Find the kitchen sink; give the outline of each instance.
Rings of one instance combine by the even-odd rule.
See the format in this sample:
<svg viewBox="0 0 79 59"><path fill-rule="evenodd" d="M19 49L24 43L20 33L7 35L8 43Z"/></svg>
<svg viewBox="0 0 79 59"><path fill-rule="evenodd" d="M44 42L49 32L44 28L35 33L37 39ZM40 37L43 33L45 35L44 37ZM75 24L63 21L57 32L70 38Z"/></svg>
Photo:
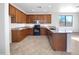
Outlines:
<svg viewBox="0 0 79 59"><path fill-rule="evenodd" d="M56 30L56 27L54 26L49 27L50 30Z"/></svg>
<svg viewBox="0 0 79 59"><path fill-rule="evenodd" d="M50 30L56 30L56 28L50 28Z"/></svg>

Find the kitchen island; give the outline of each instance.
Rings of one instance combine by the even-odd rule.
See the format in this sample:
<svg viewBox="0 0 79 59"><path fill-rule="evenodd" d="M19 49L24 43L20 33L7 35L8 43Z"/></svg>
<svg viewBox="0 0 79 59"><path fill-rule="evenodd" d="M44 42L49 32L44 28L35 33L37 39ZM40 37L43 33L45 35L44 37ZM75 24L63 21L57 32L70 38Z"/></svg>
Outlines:
<svg viewBox="0 0 79 59"><path fill-rule="evenodd" d="M72 31L69 31L65 29L64 31L58 30L59 29L55 30L50 30L48 27L47 29L48 35L47 35L51 46L53 50L58 51L62 51L71 52L71 39Z"/></svg>

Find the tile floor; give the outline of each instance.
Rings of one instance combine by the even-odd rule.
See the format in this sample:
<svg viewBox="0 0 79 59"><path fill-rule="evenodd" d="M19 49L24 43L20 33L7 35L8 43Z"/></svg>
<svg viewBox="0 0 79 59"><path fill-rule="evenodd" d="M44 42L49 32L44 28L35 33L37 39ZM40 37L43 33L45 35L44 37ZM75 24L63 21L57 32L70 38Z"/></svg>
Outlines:
<svg viewBox="0 0 79 59"><path fill-rule="evenodd" d="M58 51L53 51L51 47L50 46L48 39L46 36L29 36L25 38L25 39L20 42L16 43L12 43L11 46L11 55L72 55L70 54L75 55L79 55L79 33L73 33L72 36L72 49L71 53L64 52Z"/></svg>
<svg viewBox="0 0 79 59"><path fill-rule="evenodd" d="M72 52L70 52L74 55L79 55L79 33L73 33L72 36Z"/></svg>
<svg viewBox="0 0 79 59"><path fill-rule="evenodd" d="M57 51L53 51L51 47L50 46L48 39L46 36L29 36L27 37L22 41L18 43L12 43L11 46L11 55L69 55L71 53Z"/></svg>

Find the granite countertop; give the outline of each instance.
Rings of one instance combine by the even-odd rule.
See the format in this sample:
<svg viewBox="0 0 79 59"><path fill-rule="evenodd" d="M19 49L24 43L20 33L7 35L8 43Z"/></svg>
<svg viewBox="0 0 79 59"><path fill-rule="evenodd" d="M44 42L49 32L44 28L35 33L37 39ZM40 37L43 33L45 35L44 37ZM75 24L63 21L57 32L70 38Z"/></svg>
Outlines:
<svg viewBox="0 0 79 59"><path fill-rule="evenodd" d="M12 28L12 30L21 30L31 28L33 27L19 27L17 28Z"/></svg>
<svg viewBox="0 0 79 59"><path fill-rule="evenodd" d="M67 30L63 31L59 31L55 30L50 30L51 32L56 33L72 33L72 31L65 31Z"/></svg>
<svg viewBox="0 0 79 59"><path fill-rule="evenodd" d="M40 27L42 28L46 28L52 32L55 33L72 33L72 30L66 30L68 29L61 30L60 28L60 30L56 28L56 30L51 30L50 27L42 26ZM32 27L20 27L18 28L12 28L12 30L21 30L30 28L34 28Z"/></svg>
<svg viewBox="0 0 79 59"><path fill-rule="evenodd" d="M57 29L55 30L51 30L48 26L47 29L54 33L72 33L72 30L66 30L68 29L61 30Z"/></svg>

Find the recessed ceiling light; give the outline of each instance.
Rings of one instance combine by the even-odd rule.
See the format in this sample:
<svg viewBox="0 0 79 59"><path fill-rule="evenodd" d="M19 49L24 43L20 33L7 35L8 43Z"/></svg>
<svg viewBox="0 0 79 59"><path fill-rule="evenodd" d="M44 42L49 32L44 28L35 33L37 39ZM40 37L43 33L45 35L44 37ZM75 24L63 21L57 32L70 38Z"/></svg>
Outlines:
<svg viewBox="0 0 79 59"><path fill-rule="evenodd" d="M51 6L53 5L48 5L49 8L53 7Z"/></svg>

